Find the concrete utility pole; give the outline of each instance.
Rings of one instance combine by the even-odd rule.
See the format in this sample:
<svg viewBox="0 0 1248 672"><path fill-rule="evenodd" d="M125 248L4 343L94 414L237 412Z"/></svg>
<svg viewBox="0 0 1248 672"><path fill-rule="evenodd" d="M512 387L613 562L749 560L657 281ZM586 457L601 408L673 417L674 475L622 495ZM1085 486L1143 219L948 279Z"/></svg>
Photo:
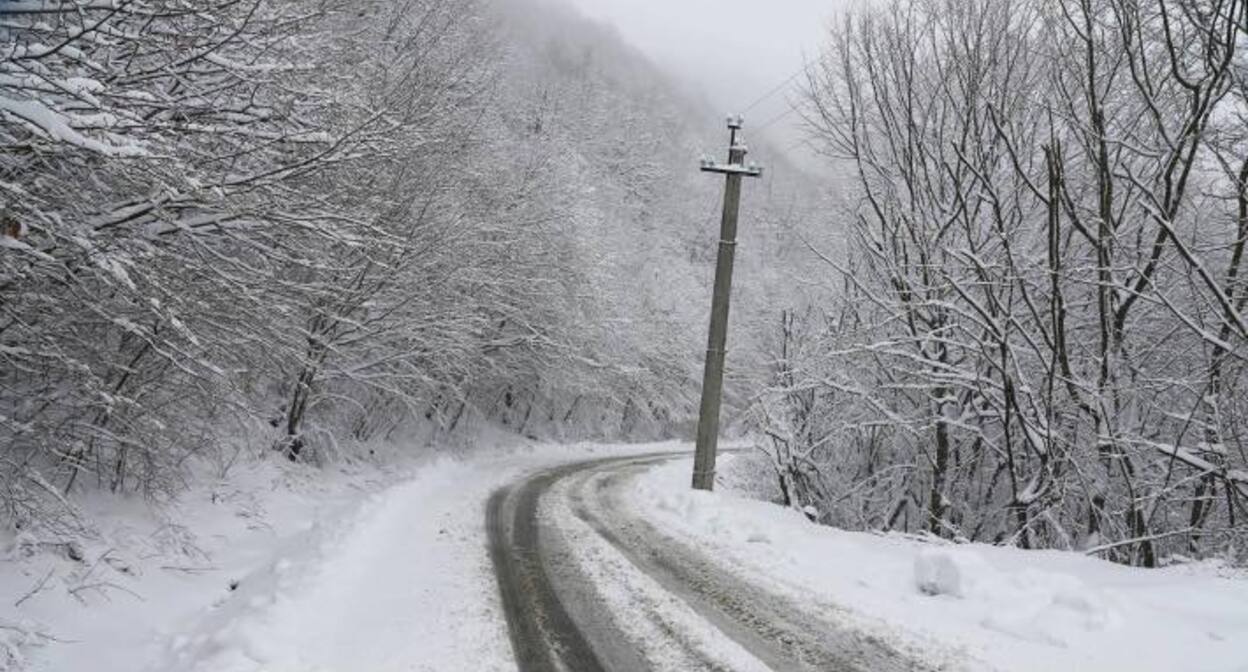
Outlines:
<svg viewBox="0 0 1248 672"><path fill-rule="evenodd" d="M739 135L744 121L739 115L728 119L728 127L731 133L728 163L724 166L709 159L702 160L701 171L726 174L726 184L713 294L712 306L703 382L692 485L694 489L713 490L719 428L726 341L742 178L762 176L761 166L743 164L747 150Z"/></svg>

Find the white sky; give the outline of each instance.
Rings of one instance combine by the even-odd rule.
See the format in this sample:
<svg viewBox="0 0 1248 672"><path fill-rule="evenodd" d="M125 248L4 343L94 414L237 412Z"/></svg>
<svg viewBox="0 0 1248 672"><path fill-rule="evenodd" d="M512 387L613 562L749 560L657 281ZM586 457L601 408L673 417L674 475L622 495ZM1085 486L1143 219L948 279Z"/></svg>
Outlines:
<svg viewBox="0 0 1248 672"><path fill-rule="evenodd" d="M845 0L565 0L588 16L616 26L625 39L674 75L701 89L701 93L724 113L740 111L802 67L803 59L817 56L829 20L846 4ZM788 110L785 91L773 96L746 114L746 134ZM792 146L796 115L790 115L773 125L773 138Z"/></svg>

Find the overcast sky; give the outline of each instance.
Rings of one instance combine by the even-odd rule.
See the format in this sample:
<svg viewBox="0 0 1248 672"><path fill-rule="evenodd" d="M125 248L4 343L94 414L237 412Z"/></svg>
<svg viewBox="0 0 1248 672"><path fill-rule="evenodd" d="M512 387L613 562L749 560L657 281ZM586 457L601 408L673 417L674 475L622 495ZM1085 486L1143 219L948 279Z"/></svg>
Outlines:
<svg viewBox="0 0 1248 672"><path fill-rule="evenodd" d="M701 89L706 98L725 112L740 111L802 67L804 58L817 56L829 19L845 4L844 0L564 0L591 17L616 26L624 38L664 68ZM777 94L747 113L746 131L757 128L785 112L788 107L784 93ZM790 115L772 125L793 144L789 131L797 115Z"/></svg>

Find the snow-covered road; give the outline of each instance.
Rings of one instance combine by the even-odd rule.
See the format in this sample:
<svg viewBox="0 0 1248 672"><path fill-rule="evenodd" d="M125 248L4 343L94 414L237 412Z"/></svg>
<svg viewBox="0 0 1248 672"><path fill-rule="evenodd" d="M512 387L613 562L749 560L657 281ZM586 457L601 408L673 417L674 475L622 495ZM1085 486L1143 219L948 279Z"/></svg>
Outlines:
<svg viewBox="0 0 1248 672"><path fill-rule="evenodd" d="M330 478L282 463L186 497L184 521L198 529L197 572L185 571L186 558L132 540L149 536L134 513L116 510L117 528L88 553L89 565L37 555L0 564L0 587L19 597L31 593L11 615L0 611L0 648L16 662L0 670L135 672L495 672L628 670L765 672L769 670L1092 670L1248 672L1248 582L1240 571L1212 561L1151 570L1123 567L1071 552L1022 550L893 535L848 532L812 524L799 513L749 496L767 467L745 454L726 455L714 494L688 489L691 446L671 443L646 446L534 445L510 451L428 460L382 479L369 469ZM84 585L76 570L112 590L99 594L58 590ZM31 591L51 569L58 573L45 590ZM31 646L3 633L27 633L40 639ZM116 566L95 557L124 560Z"/></svg>
<svg viewBox="0 0 1248 672"><path fill-rule="evenodd" d="M518 666L524 672L555 670L597 671L770 669L775 670L921 670L927 666L907 657L884 640L841 627L832 619L823 619L820 612L732 573L699 549L656 528L628 505L635 479L655 465L687 456L659 455L595 460L544 471L495 492L487 512L491 549Z"/></svg>

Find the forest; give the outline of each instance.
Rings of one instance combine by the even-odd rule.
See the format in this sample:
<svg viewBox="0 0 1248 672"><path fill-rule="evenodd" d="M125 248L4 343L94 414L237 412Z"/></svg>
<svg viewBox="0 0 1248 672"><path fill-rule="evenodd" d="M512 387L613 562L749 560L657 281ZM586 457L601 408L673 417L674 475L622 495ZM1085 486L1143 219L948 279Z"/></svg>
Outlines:
<svg viewBox="0 0 1248 672"><path fill-rule="evenodd" d="M833 302L787 313L772 381L754 409L790 498L816 508L824 522L856 529L891 529L1031 548L1077 550L1144 567L1183 557L1244 557L1248 490L1245 244L1248 238L1248 9L1242 1L941 1L891 2L886 8L847 17L835 27L820 62L809 70L803 108L813 136L845 175L842 221L848 254L818 253L846 284Z"/></svg>
<svg viewBox="0 0 1248 672"><path fill-rule="evenodd" d="M468 441L485 425L545 441L691 438L697 410L722 184L698 172L698 157L725 147L722 118L604 27L542 0L7 0L0 14L0 520L50 543L91 533L77 502L89 493L172 501L205 464L221 475L261 458L323 465L354 457L376 442L400 442L416 451ZM730 336L725 428L767 453L784 502L836 527L1092 553L1123 564L1157 566L1178 557L1246 559L1248 544L1248 54L1248 4L1237 0L886 0L858 8L833 23L792 98L826 170L812 175L753 137L750 154L767 162L766 178L747 186Z"/></svg>
<svg viewBox="0 0 1248 672"><path fill-rule="evenodd" d="M0 203L5 227L0 262L0 507L10 525L54 542L86 531L74 498L95 490L167 501L186 486L192 464L210 464L219 473L268 453L319 465L356 454L370 442L448 443L487 423L534 438L657 438L682 432L695 412L719 187L696 172L698 156L723 144L721 126L608 30L557 6L441 0L381 0L347 4L298 0L23 0L0 5ZM750 195L753 286L741 292L739 323L761 313L781 260L799 249L784 237L808 180ZM759 359L743 344L741 365Z"/></svg>

